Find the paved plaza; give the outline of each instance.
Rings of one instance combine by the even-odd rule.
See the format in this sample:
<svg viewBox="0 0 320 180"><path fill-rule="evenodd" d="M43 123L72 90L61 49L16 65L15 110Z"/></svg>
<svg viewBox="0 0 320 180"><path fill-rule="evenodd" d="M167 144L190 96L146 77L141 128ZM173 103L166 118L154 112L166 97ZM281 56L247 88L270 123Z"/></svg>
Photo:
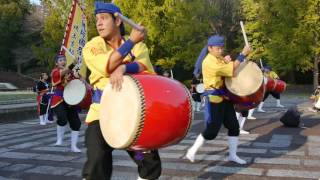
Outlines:
<svg viewBox="0 0 320 180"><path fill-rule="evenodd" d="M307 107L307 97L297 97L288 95L282 98L282 104L287 107L298 105L302 115L301 128L284 128L278 118L285 112L286 108L275 108L275 102L274 98L269 98L265 104L266 113L253 113L257 120L248 120L245 125L245 129L250 131L250 135L241 135L238 155L248 161L248 165L240 165L226 161L227 150L227 142L226 129L222 130L216 139L208 142L202 147L196 157L196 163L191 163L183 158L187 148L191 146L197 136L202 130L204 125L202 112L196 112L192 127L188 134L179 144L161 149L160 154L162 162L163 172L160 179L182 180L207 179L320 179L320 123L319 114L308 112ZM38 119L17 121L7 121L0 123L0 180L12 179L35 180L66 180L81 179L81 170L86 158L85 154L84 139L85 124L83 124L80 135L80 145L82 153L70 153L70 134L66 132L64 146L60 147L53 146L56 139L56 124L51 124L44 126L38 125ZM114 171L112 179L126 180L137 179L137 168L125 151L115 150L113 154L114 160Z"/></svg>

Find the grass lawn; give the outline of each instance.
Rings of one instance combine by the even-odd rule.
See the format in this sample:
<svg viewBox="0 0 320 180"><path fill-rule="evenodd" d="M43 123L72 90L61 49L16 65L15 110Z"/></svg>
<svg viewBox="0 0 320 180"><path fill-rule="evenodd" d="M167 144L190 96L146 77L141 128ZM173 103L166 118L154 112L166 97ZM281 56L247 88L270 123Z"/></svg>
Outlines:
<svg viewBox="0 0 320 180"><path fill-rule="evenodd" d="M24 100L36 100L36 95L37 97L36 93L32 92L18 91L15 91L11 92L0 92L0 102L3 101L7 101Z"/></svg>

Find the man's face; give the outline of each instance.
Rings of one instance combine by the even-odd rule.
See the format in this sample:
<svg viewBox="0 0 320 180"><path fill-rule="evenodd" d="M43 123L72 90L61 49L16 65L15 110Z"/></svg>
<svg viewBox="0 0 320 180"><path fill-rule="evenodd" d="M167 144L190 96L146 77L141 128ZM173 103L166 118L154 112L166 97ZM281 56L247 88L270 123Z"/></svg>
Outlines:
<svg viewBox="0 0 320 180"><path fill-rule="evenodd" d="M48 77L47 73L44 73L43 75L43 79L46 80L48 79Z"/></svg>
<svg viewBox="0 0 320 180"><path fill-rule="evenodd" d="M217 57L222 56L224 49L222 46L209 46L208 49L209 52L213 55Z"/></svg>
<svg viewBox="0 0 320 180"><path fill-rule="evenodd" d="M118 19L114 20L111 14L107 13L100 13L96 15L96 27L100 37L104 38L109 39L114 35L117 29L117 24L119 20Z"/></svg>

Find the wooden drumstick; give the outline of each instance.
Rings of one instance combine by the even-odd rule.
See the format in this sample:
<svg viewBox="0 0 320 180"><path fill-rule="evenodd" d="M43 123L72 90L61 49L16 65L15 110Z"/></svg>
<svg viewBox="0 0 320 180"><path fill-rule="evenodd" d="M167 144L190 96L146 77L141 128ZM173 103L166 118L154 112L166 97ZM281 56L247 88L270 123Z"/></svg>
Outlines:
<svg viewBox="0 0 320 180"><path fill-rule="evenodd" d="M123 15L119 13L114 13L115 18L116 17L119 17L122 21L126 23L135 29L139 30L140 31L144 31L144 28L143 28L139 25L135 23L135 22Z"/></svg>
<svg viewBox="0 0 320 180"><path fill-rule="evenodd" d="M66 52L73 58L71 59L76 59L74 55L64 46L61 47L66 51L64 52Z"/></svg>
<svg viewBox="0 0 320 180"><path fill-rule="evenodd" d="M262 59L260 57L260 61L261 69L265 68L263 66Z"/></svg>
<svg viewBox="0 0 320 180"><path fill-rule="evenodd" d="M244 26L242 21L240 21L240 27L241 25L242 32L246 46L249 46L248 40L246 34Z"/></svg>

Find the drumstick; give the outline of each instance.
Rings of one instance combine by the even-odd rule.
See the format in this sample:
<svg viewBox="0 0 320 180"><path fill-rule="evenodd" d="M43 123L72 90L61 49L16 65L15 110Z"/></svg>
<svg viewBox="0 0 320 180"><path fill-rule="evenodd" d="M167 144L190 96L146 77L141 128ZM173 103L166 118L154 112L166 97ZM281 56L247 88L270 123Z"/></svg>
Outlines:
<svg viewBox="0 0 320 180"><path fill-rule="evenodd" d="M70 55L73 60L76 60L76 57L64 46L61 47ZM80 67L78 63L78 61L75 67L76 68L73 68L74 73L76 73L80 71Z"/></svg>
<svg viewBox="0 0 320 180"><path fill-rule="evenodd" d="M243 23L244 22L240 21L240 25L242 30L242 32L246 46L249 46L248 40L246 34Z"/></svg>
<svg viewBox="0 0 320 180"><path fill-rule="evenodd" d="M134 22L130 19L123 15L119 13L114 13L115 18L116 17L119 17L122 21L126 23L135 29L139 30L140 31L144 31L144 28L143 28L139 25Z"/></svg>
<svg viewBox="0 0 320 180"><path fill-rule="evenodd" d="M265 68L263 66L262 59L260 57L260 61L261 69Z"/></svg>
<svg viewBox="0 0 320 180"><path fill-rule="evenodd" d="M73 58L71 59L76 59L74 55L64 46L61 47Z"/></svg>

